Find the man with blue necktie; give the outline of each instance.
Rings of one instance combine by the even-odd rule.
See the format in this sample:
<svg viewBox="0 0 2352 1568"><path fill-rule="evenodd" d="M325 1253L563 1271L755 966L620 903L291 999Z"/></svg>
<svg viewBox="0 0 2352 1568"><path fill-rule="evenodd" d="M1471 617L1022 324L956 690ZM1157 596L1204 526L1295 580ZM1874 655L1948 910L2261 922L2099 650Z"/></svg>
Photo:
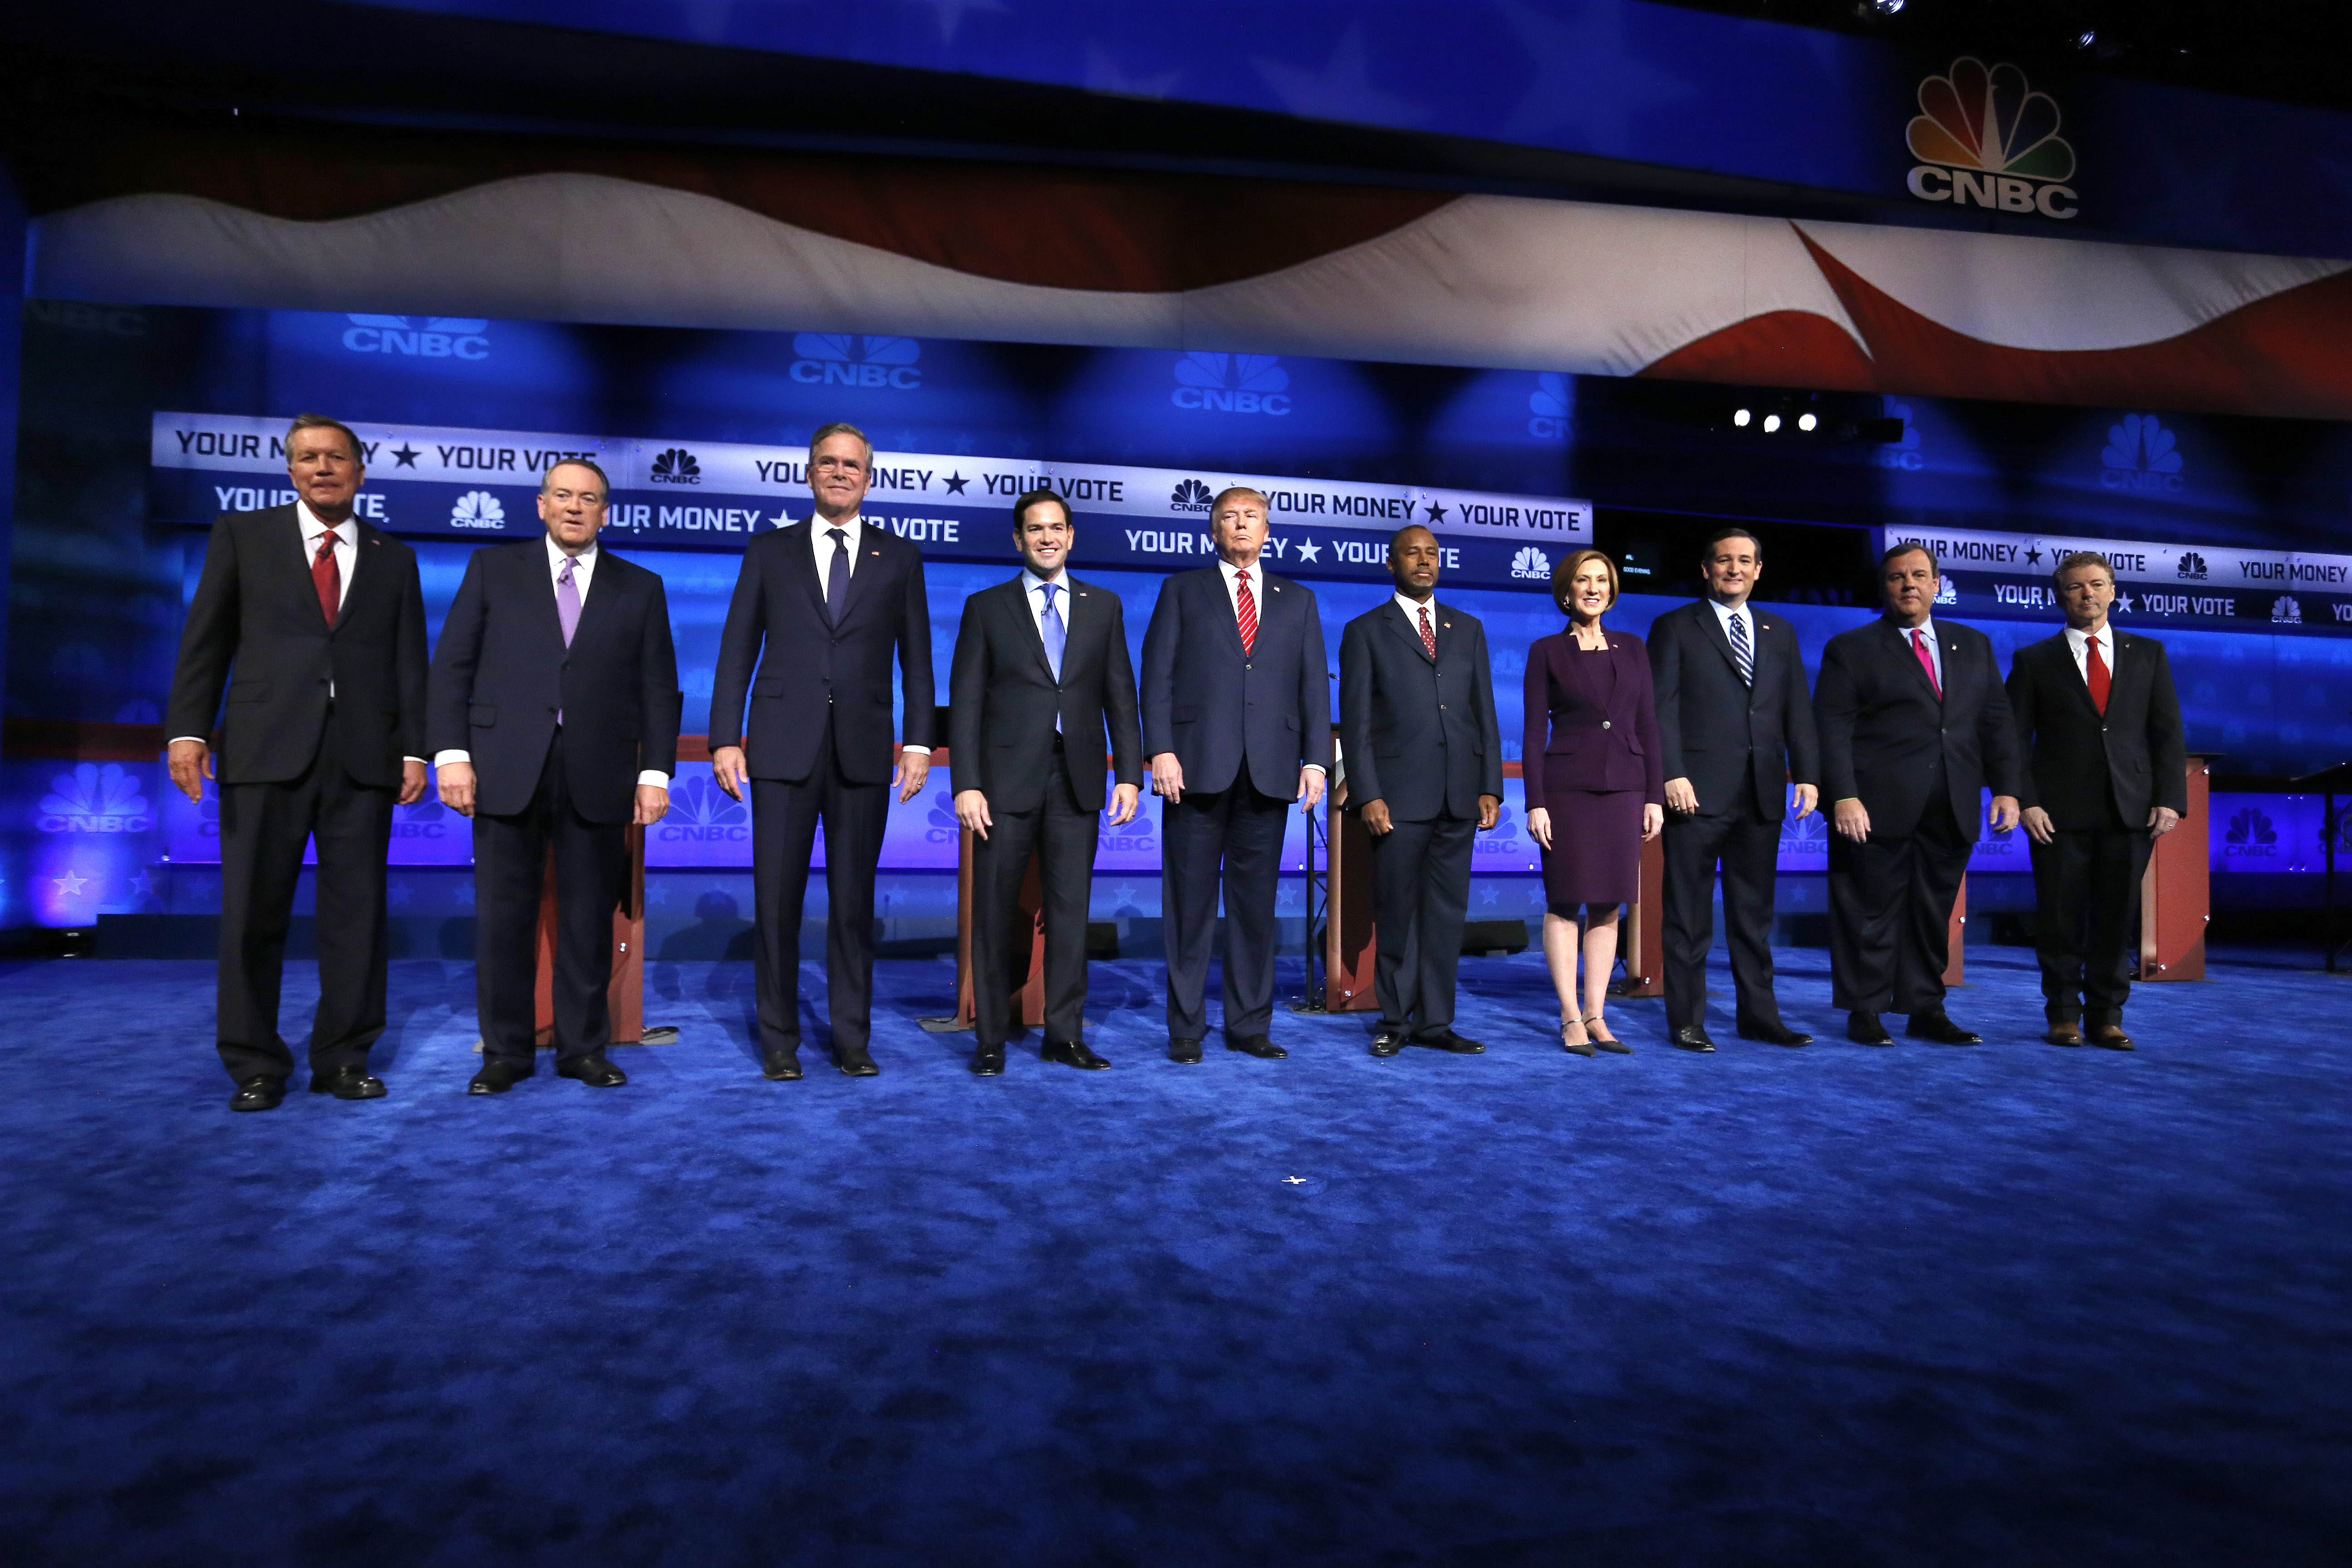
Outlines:
<svg viewBox="0 0 2352 1568"><path fill-rule="evenodd" d="M1024 563L1018 577L967 599L951 662L950 758L958 820L973 834L972 951L978 1047L970 1068L978 1077L1002 1074L1012 1020L1012 997L1031 950L1032 929L1019 918L1019 895L1034 852L1040 861L1046 1001L1042 1059L1087 1070L1110 1065L1083 1042L1087 905L1105 785L1106 730L1111 763L1109 826L1124 826L1137 812L1143 771L1137 694L1118 596L1070 576L1066 566L1076 535L1067 502L1051 489L1036 489L1013 503L1013 542Z"/></svg>

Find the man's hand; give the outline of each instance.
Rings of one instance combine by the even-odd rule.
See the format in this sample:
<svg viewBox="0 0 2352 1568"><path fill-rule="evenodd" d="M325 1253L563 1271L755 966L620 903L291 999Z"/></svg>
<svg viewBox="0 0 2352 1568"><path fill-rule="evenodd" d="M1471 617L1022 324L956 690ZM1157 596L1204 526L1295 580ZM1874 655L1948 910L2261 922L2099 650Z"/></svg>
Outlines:
<svg viewBox="0 0 2352 1568"><path fill-rule="evenodd" d="M729 745L717 748L711 752L710 763L717 783L730 796L739 801L744 800L748 785L747 756L742 747Z"/></svg>
<svg viewBox="0 0 2352 1568"><path fill-rule="evenodd" d="M985 840L992 822L984 793L978 789L966 789L956 793L953 801L954 812L961 825L972 832L981 839Z"/></svg>
<svg viewBox="0 0 2352 1568"><path fill-rule="evenodd" d="M1526 820L1529 835L1547 851L1552 848L1551 825L1548 808L1538 806L1528 810Z"/></svg>
<svg viewBox="0 0 2352 1568"><path fill-rule="evenodd" d="M669 808L669 796L667 788L641 783L636 786L634 822L637 826L648 826L659 821Z"/></svg>
<svg viewBox="0 0 2352 1568"><path fill-rule="evenodd" d="M898 801L902 804L913 798L924 787L930 766L930 755L927 752L909 752L901 751L898 767L894 771L893 783L898 786Z"/></svg>
<svg viewBox="0 0 2352 1568"><path fill-rule="evenodd" d="M1835 802L1832 808L1833 825L1839 834L1856 843L1866 842L1870 829L1870 819L1867 810L1857 797L1847 797Z"/></svg>
<svg viewBox="0 0 2352 1568"><path fill-rule="evenodd" d="M173 742L168 749L168 769L172 783L193 802L201 803L204 781L214 777L213 761L210 747L201 740L188 739Z"/></svg>
<svg viewBox="0 0 2352 1568"><path fill-rule="evenodd" d="M2021 824L2034 842L2046 846L2053 841L2054 826L2046 810L2039 806L2023 808L2021 815Z"/></svg>
<svg viewBox="0 0 2352 1568"><path fill-rule="evenodd" d="M1385 836L1394 828L1384 799L1376 799L1364 803L1360 809L1360 817L1369 831L1375 837Z"/></svg>
<svg viewBox="0 0 2352 1568"><path fill-rule="evenodd" d="M1311 814L1323 796L1327 776L1322 769L1302 766L1300 770L1298 798L1301 802L1302 815Z"/></svg>
<svg viewBox="0 0 2352 1568"><path fill-rule="evenodd" d="M422 798L427 784L427 766L423 761L404 759L402 785L395 803L402 805L413 805Z"/></svg>
<svg viewBox="0 0 2352 1568"><path fill-rule="evenodd" d="M1478 824L1478 831L1491 830L1499 820L1501 803L1497 796L1482 795L1480 798L1480 811Z"/></svg>
<svg viewBox="0 0 2352 1568"><path fill-rule="evenodd" d="M1687 776L1664 781L1664 790L1666 805L1678 814L1686 815L1696 813L1698 806L1697 798Z"/></svg>
<svg viewBox="0 0 2352 1568"><path fill-rule="evenodd" d="M1801 819L1813 813L1819 806L1819 786L1808 784L1801 784L1793 786L1797 817Z"/></svg>
<svg viewBox="0 0 2352 1568"><path fill-rule="evenodd" d="M2162 806L2151 807L2147 826L2151 839L2159 838L2178 826L2181 819L2179 814Z"/></svg>
<svg viewBox="0 0 2352 1568"><path fill-rule="evenodd" d="M2018 825L2021 810L2015 796L1995 795L1991 797L1990 807L1990 823L1993 832L2005 832L2014 829Z"/></svg>
<svg viewBox="0 0 2352 1568"><path fill-rule="evenodd" d="M1664 818L1664 808L1658 805L1645 803L1643 806L1642 841L1646 843L1657 837L1662 831Z"/></svg>
<svg viewBox="0 0 2352 1568"><path fill-rule="evenodd" d="M1176 754L1171 751L1153 755L1151 759L1151 785L1154 794L1172 802L1181 801L1184 786L1183 768Z"/></svg>
<svg viewBox="0 0 2352 1568"><path fill-rule="evenodd" d="M474 815L476 795L476 774L470 762L450 762L436 769L438 796L446 806L469 818Z"/></svg>
<svg viewBox="0 0 2352 1568"><path fill-rule="evenodd" d="M1119 784L1114 785L1111 795L1111 808L1108 823L1112 826L1121 826L1132 820L1139 808L1139 787L1134 784Z"/></svg>

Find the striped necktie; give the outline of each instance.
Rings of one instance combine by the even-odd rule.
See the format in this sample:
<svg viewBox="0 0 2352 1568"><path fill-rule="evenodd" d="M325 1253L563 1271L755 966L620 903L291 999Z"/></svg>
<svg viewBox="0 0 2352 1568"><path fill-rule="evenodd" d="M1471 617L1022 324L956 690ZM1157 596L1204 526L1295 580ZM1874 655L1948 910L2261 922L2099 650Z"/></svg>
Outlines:
<svg viewBox="0 0 2352 1568"><path fill-rule="evenodd" d="M1743 683L1752 686L1754 664L1753 652L1746 625L1746 616L1736 612L1728 616L1728 629L1737 668Z"/></svg>

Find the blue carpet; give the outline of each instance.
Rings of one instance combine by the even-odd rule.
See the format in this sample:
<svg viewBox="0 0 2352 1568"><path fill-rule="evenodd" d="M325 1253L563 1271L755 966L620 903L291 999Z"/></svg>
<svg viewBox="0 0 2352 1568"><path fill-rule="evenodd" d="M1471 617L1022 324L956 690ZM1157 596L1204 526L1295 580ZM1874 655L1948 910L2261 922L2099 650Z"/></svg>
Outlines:
<svg viewBox="0 0 2352 1568"><path fill-rule="evenodd" d="M951 967L886 963L877 1080L761 1081L747 1033L744 965L666 970L648 1016L685 1026L680 1044L618 1052L634 1082L602 1093L542 1074L501 1100L470 1100L471 972L460 964L398 965L380 1103L296 1095L278 1112L233 1118L210 1044L209 965L66 961L0 972L13 1039L1 1057L0 1558L13 1564L1709 1563L2342 1563L2352 1538L2352 1139L2341 980L2249 968L2139 993L2132 1057L2044 1047L2027 954L1978 948L1954 1015L1992 1037L1987 1047L1865 1050L1832 1037L1824 954L1784 950L1787 1013L1826 1037L1802 1052L1731 1040L1712 1058L1666 1049L1655 1003L1618 1008L1632 1058L1570 1059L1547 1035L1549 993L1536 958L1465 963L1465 1026L1490 1054L1369 1058L1362 1019L1276 1019L1290 1061L1162 1059L1157 965L1097 964L1094 1041L1117 1067L1096 1076L1040 1065L1032 1040L1000 1081L968 1078L969 1036L925 1036L912 1020L946 1008ZM289 1034L316 997L289 975Z"/></svg>

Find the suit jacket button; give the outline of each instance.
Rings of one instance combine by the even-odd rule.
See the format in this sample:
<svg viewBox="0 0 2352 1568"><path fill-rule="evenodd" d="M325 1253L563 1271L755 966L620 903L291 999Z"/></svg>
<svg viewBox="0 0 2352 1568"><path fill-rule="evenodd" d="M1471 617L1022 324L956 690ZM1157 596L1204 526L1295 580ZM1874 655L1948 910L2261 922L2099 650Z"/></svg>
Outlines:
<svg viewBox="0 0 2352 1568"><path fill-rule="evenodd" d="M1601 726L1602 730L1610 730L1612 727L1612 721L1604 720Z"/></svg>

